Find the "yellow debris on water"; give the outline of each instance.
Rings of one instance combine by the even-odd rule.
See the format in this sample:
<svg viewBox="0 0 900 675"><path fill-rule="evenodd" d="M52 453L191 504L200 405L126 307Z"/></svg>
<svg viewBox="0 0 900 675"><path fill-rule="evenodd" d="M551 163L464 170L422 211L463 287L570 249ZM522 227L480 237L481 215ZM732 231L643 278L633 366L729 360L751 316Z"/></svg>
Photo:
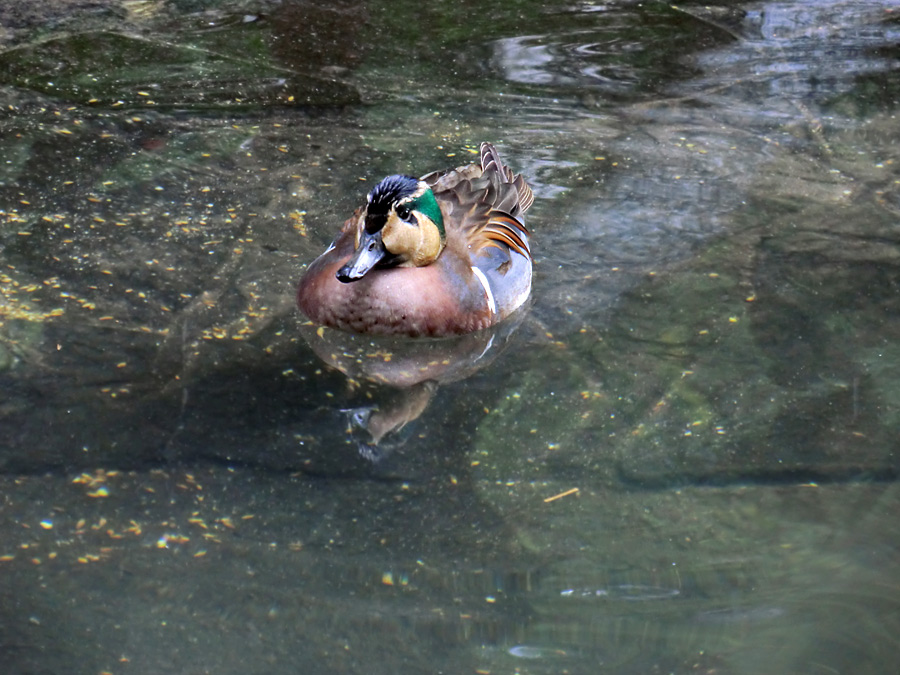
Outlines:
<svg viewBox="0 0 900 675"><path fill-rule="evenodd" d="M575 487L547 498L543 500L546 504L557 500L577 493L580 491L579 488Z"/></svg>

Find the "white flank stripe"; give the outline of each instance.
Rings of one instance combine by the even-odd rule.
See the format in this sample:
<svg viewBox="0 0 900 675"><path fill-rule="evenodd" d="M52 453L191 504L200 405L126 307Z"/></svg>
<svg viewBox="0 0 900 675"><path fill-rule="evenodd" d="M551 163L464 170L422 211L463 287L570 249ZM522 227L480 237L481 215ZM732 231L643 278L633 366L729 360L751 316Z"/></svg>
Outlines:
<svg viewBox="0 0 900 675"><path fill-rule="evenodd" d="M496 314L497 310L495 300L487 279L482 271L476 267L472 266L471 268L476 277L478 278L484 289L489 308L492 314Z"/></svg>

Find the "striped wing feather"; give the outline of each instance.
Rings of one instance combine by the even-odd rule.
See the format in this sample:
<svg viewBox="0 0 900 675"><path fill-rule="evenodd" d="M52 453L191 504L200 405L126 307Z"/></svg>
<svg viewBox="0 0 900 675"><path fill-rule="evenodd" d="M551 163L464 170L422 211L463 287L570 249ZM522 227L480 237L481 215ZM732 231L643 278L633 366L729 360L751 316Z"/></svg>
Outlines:
<svg viewBox="0 0 900 675"><path fill-rule="evenodd" d="M432 173L422 178L434 189L437 198L446 205L449 221L456 223L467 239L471 247L478 249L488 246L506 247L526 257L531 257L527 241L528 232L522 221L522 215L532 204L534 199L532 191L521 175L516 175L503 163L493 145L483 142L480 151L480 166L474 164L445 171Z"/></svg>

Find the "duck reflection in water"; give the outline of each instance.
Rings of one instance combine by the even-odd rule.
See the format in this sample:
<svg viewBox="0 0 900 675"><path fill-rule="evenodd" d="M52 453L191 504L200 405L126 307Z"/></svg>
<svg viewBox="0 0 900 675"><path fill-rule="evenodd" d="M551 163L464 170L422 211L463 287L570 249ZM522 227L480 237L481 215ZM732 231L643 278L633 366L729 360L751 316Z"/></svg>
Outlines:
<svg viewBox="0 0 900 675"><path fill-rule="evenodd" d="M447 338L421 340L395 337L354 334L311 324L301 326L301 335L321 360L344 374L353 389L366 388L367 405L343 409L347 417L347 431L357 442L360 454L369 461L379 461L395 446L402 444L401 433L408 424L420 417L427 408L440 385L465 379L487 366L505 349L526 313L525 307L498 325L475 333Z"/></svg>

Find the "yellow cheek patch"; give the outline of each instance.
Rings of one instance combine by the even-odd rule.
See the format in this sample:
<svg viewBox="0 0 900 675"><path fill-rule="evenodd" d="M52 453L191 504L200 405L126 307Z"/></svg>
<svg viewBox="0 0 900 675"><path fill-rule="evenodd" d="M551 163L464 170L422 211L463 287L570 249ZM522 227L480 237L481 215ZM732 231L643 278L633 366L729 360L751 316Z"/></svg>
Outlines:
<svg viewBox="0 0 900 675"><path fill-rule="evenodd" d="M423 266L433 263L441 252L442 244L439 231L432 221L418 212L413 212L419 226L412 225L391 213L382 232L382 241L386 249L391 253L398 256L403 260L400 266Z"/></svg>

